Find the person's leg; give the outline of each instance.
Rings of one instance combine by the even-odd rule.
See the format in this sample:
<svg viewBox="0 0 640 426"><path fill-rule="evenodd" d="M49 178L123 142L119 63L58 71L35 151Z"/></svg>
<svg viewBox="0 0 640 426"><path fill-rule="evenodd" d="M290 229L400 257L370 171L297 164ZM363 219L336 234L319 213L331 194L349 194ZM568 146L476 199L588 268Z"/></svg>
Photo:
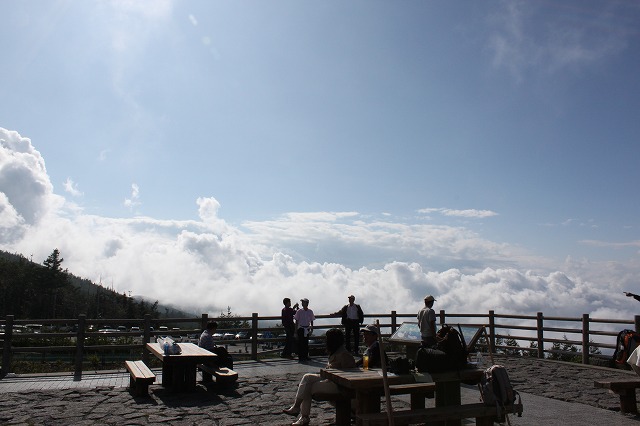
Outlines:
<svg viewBox="0 0 640 426"><path fill-rule="evenodd" d="M313 373L306 373L299 383L293 405L289 409L283 410L286 413L295 415L302 413L307 416L309 415L312 396L312 392L313 384L321 380L320 375Z"/></svg>
<svg viewBox="0 0 640 426"><path fill-rule="evenodd" d="M351 347L351 338L352 328L350 320L346 320L345 325L345 347L348 352L352 352Z"/></svg>
<svg viewBox="0 0 640 426"><path fill-rule="evenodd" d="M305 328L298 328L297 332L298 340L298 358L301 360L306 360L308 357L308 338L305 334Z"/></svg>
<svg viewBox="0 0 640 426"><path fill-rule="evenodd" d="M355 325L354 334L355 346L353 354L357 354L359 353L360 337L359 327L359 323L356 323Z"/></svg>

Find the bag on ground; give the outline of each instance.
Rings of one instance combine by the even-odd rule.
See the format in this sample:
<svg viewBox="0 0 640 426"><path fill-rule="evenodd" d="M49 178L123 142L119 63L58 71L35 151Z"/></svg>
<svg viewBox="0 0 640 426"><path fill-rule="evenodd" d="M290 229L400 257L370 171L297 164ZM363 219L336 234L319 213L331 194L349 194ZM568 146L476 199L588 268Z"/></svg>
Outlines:
<svg viewBox="0 0 640 426"><path fill-rule="evenodd" d="M219 367L224 367L228 368L232 370L233 368L233 358L224 347L220 346L216 346L213 351L217 356L217 363Z"/></svg>
<svg viewBox="0 0 640 426"><path fill-rule="evenodd" d="M619 332L616 343L616 348L613 357L614 361L619 364L625 364L627 360L636 348L636 347L640 345L640 334L630 329L626 329Z"/></svg>
<svg viewBox="0 0 640 426"><path fill-rule="evenodd" d="M505 407L514 404L517 396L518 403L521 403L519 393L513 389L506 370L504 366L497 364L490 367L485 370L481 381L478 385L480 390L481 398L485 405L493 406L494 404L498 409L498 417L502 417L502 414L506 414Z"/></svg>

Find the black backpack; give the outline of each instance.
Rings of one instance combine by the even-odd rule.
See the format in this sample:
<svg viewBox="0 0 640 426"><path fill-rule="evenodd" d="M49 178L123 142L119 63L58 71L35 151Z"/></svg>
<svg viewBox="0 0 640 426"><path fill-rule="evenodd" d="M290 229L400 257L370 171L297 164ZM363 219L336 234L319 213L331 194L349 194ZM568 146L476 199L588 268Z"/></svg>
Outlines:
<svg viewBox="0 0 640 426"><path fill-rule="evenodd" d="M447 325L443 325L436 335L437 349L445 353L451 368L462 368L467 362L468 352L466 344L462 335L457 329Z"/></svg>
<svg viewBox="0 0 640 426"><path fill-rule="evenodd" d="M627 360L631 354L640 344L640 334L632 330L626 329L619 332L616 343L616 348L613 357L614 361L619 364L625 364Z"/></svg>

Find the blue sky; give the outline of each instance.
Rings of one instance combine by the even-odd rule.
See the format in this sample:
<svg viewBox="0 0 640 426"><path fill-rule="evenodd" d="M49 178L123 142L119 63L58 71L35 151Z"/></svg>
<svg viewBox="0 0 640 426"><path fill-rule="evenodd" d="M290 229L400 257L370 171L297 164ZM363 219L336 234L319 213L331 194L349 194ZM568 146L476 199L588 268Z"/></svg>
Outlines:
<svg viewBox="0 0 640 426"><path fill-rule="evenodd" d="M4 66L0 68L0 138L3 152L0 158L0 247L42 260L57 246L71 272L125 290L213 313L231 305L237 312L278 310L282 296L316 298L316 309L332 312L354 292L369 310L417 311L425 293L435 293L444 309L473 311L564 312L630 316L637 306L620 292L638 291L640 232L638 197L640 145L640 3L624 1L508 2L357 1L349 2L78 1L20 2L0 0L0 44Z"/></svg>

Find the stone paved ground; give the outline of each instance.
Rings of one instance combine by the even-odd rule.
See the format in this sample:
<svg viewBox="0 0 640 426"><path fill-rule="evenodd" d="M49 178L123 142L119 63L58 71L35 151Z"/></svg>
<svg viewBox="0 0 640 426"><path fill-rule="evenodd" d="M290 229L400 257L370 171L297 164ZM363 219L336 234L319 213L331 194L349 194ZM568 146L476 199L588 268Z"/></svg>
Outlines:
<svg viewBox="0 0 640 426"><path fill-rule="evenodd" d="M255 368L248 366L239 366L240 378L236 386L232 389L217 388L214 383L207 388L200 384L195 392L175 394L157 384L152 386L150 397L132 397L126 388L117 386L87 387L11 391L0 393L0 425L146 425L160 423L175 425L281 425L290 424L293 418L280 413L282 409L290 404L303 369L315 370L324 362L320 361L306 367L293 364ZM611 410L618 410L618 397L593 386L593 379L636 377L632 372L526 358L496 358L496 362L506 366L516 389L525 393L565 401L577 402ZM334 410L328 403L314 403L312 417L313 425L333 425ZM640 420L615 414L613 424ZM463 398L477 398L477 392L471 386L463 391ZM404 408L408 406L406 398L394 398L394 408ZM513 421L514 425L532 424L526 415ZM589 424L568 422L565 417L562 424ZM525 411L530 406L525 400ZM560 419L564 413L558 413Z"/></svg>

